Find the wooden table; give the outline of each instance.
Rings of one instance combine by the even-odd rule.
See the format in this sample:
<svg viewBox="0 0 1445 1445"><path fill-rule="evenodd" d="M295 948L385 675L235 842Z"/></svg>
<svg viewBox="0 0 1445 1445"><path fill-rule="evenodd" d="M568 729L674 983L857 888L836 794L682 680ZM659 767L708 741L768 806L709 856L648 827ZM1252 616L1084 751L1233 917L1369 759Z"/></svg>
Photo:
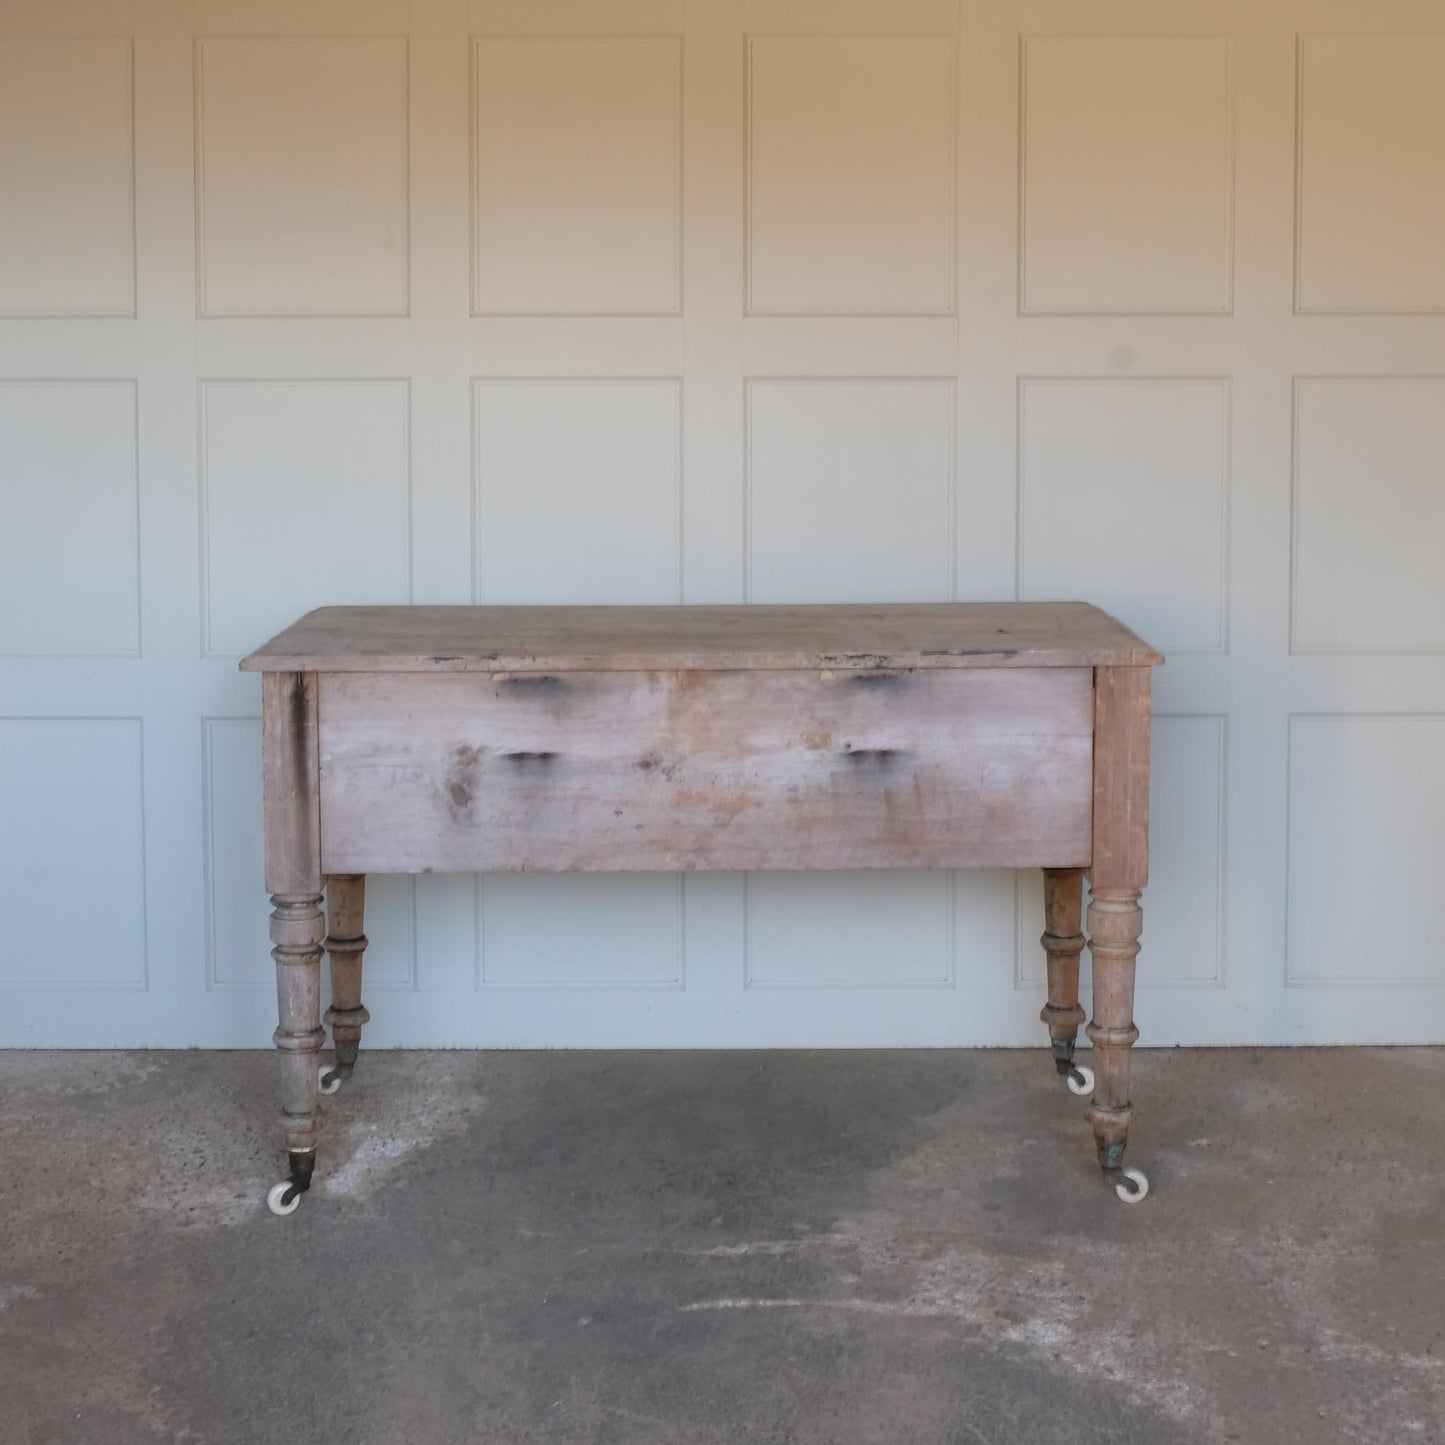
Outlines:
<svg viewBox="0 0 1445 1445"><path fill-rule="evenodd" d="M368 1013L361 1003L365 874L515 870L567 871L1038 867L1044 870L1048 999L1044 1012L1057 1069L1076 1093L1094 1093L1088 1113L1106 1178L1131 1202L1148 1191L1143 1173L1125 1167L1134 976L1146 879L1151 668L1163 658L1111 617L1083 603L713 607L334 607L311 612L240 663L262 675L266 877L278 984L282 1110L291 1174L267 1196L274 1213L291 1213L312 1178L325 1094L351 1073ZM1089 940L1093 963L1093 1074L1075 1063L1083 872L1090 873ZM325 1036L320 993L322 948L331 956L333 1069L318 1067Z"/></svg>

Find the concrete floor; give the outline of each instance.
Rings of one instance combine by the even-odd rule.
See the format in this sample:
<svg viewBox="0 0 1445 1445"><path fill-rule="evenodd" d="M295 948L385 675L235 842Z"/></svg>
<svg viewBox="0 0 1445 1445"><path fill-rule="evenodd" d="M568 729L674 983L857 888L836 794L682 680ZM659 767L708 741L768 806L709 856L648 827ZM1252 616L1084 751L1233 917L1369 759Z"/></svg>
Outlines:
<svg viewBox="0 0 1445 1445"><path fill-rule="evenodd" d="M270 1057L246 1053L0 1054L0 1440L6 1445L119 1445L153 1441L430 1445L722 1445L1050 1445L1054 1442L1436 1443L1445 1440L1445 1051L1140 1051L1133 1160L1151 1173L1151 1198L1130 1209L1101 1186L1082 1106L1057 1084L1045 1052L370 1054L329 1108L316 1187L290 1220L269 1217L261 1195L281 1173Z"/></svg>

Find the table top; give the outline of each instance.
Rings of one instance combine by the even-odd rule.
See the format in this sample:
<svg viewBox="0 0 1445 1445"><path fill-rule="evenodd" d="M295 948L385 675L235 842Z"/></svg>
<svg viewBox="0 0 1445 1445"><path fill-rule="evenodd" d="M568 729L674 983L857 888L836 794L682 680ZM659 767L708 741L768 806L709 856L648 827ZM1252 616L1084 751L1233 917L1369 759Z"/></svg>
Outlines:
<svg viewBox="0 0 1445 1445"><path fill-rule="evenodd" d="M1163 657L1110 615L1084 602L1020 602L686 606L362 606L321 608L304 616L240 662L244 671L297 672L546 672L574 671L1153 666Z"/></svg>

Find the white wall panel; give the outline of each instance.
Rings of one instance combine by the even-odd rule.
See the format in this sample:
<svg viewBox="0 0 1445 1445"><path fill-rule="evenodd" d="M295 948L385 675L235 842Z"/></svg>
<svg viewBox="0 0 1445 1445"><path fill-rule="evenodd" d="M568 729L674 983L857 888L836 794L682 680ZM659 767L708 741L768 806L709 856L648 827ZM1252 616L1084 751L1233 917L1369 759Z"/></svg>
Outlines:
<svg viewBox="0 0 1445 1445"><path fill-rule="evenodd" d="M673 314L681 306L681 44L675 37L598 39L487 38L476 42L474 65L474 241L473 308L478 314Z"/></svg>
<svg viewBox="0 0 1445 1445"><path fill-rule="evenodd" d="M1297 304L1303 312L1436 312L1445 310L1445 205L1440 137L1445 133L1445 35L1311 35L1301 38L1299 53Z"/></svg>
<svg viewBox="0 0 1445 1445"><path fill-rule="evenodd" d="M508 874L485 878L481 892L478 978L481 987L678 988L684 985L683 924L683 878L679 875L645 874L613 878L601 875Z"/></svg>
<svg viewBox="0 0 1445 1445"><path fill-rule="evenodd" d="M475 587L478 601L516 603L660 603L680 600L681 392L675 379L595 379L479 380L474 385Z"/></svg>
<svg viewBox="0 0 1445 1445"><path fill-rule="evenodd" d="M1029 37L1023 47L1021 167L1022 204L1021 307L1027 313L1222 313L1231 305L1232 110L1228 37L1092 37Z"/></svg>
<svg viewBox="0 0 1445 1445"><path fill-rule="evenodd" d="M947 987L953 982L952 879L947 873L946 872L770 873L750 876L747 987L855 988L860 987Z"/></svg>
<svg viewBox="0 0 1445 1445"><path fill-rule="evenodd" d="M1081 597L1105 607L1166 652L1218 652L1225 648L1227 623L1225 550L1229 460L1227 383L1206 379L1113 381L1073 378L1025 380L1019 395L1020 593L1024 598Z"/></svg>
<svg viewBox="0 0 1445 1445"><path fill-rule="evenodd" d="M1298 989L1356 984L1440 983L1442 979L1434 933L1441 875L1445 867L1445 768L1445 716L1297 716L1290 719L1288 943L1288 982Z"/></svg>
<svg viewBox="0 0 1445 1445"><path fill-rule="evenodd" d="M206 602L206 651L243 654L310 608L331 603L406 602L410 597L408 388L404 381L206 381L201 388L203 535L203 578Z"/></svg>
<svg viewBox="0 0 1445 1445"><path fill-rule="evenodd" d="M953 384L939 379L752 379L747 385L748 576L751 601L797 602L948 599L953 586Z"/></svg>
<svg viewBox="0 0 1445 1445"><path fill-rule="evenodd" d="M4 949L0 951L0 989L144 989L147 974L142 732L139 718L4 718L0 720L0 876L0 903L7 921Z"/></svg>
<svg viewBox="0 0 1445 1445"><path fill-rule="evenodd" d="M1293 646L1298 652L1445 651L1445 573L1441 553L1445 517L1445 378L1301 378L1296 384L1293 538Z"/></svg>
<svg viewBox="0 0 1445 1445"><path fill-rule="evenodd" d="M0 38L0 200L0 316L127 316L134 313L135 294L132 45L129 38L72 36L63 38Z"/></svg>
<svg viewBox="0 0 1445 1445"><path fill-rule="evenodd" d="M1425 936L1445 773L1445 470L1445 17L1433 0L1201 0L687 0L202 0L19 2L0 6L0 884L0 1044L267 1045L275 1013L259 833L258 684L234 662L309 607L346 602L713 602L1084 597L1102 604L1167 653L1154 685L1153 843L1136 1014L1145 1044L1440 1041L1441 965ZM424 877L369 881L370 1045L1044 1044L1038 877L980 873ZM54 929L83 877L108 925L106 948Z"/></svg>
<svg viewBox="0 0 1445 1445"><path fill-rule="evenodd" d="M748 309L755 314L944 314L953 310L954 164L954 44L941 38L755 37L748 45Z"/></svg>
<svg viewBox="0 0 1445 1445"><path fill-rule="evenodd" d="M408 307L407 45L403 38L290 38L205 38L197 46L196 79L200 312L209 316L403 315Z"/></svg>
<svg viewBox="0 0 1445 1445"><path fill-rule="evenodd" d="M135 654L139 649L136 417L136 388L129 381L0 382L0 653L59 654Z"/></svg>

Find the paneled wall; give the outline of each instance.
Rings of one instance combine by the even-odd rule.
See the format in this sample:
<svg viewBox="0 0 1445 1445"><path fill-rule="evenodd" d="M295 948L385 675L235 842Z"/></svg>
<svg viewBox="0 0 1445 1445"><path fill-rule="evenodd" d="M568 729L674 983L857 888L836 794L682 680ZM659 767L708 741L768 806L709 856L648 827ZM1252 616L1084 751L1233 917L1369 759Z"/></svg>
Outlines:
<svg viewBox="0 0 1445 1445"><path fill-rule="evenodd" d="M342 602L628 602L1085 597L1112 609L1169 655L1156 683L1154 854L1137 1013L1145 1044L1439 1040L1442 966L1432 942L1445 832L1445 12L1430 0L27 0L0 4L0 1043L266 1045L274 1011L260 852L258 686L235 661L305 608ZM1040 889L1033 876L923 874L385 878L371 891L368 1042L422 1045L1021 1044L1041 1041Z"/></svg>

